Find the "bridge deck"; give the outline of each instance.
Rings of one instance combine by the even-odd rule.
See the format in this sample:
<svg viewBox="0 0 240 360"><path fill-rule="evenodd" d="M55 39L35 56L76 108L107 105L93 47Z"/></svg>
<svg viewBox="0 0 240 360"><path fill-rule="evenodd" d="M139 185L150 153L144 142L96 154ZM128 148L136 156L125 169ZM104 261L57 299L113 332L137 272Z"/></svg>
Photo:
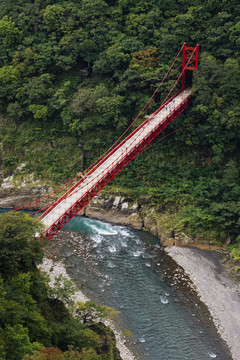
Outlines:
<svg viewBox="0 0 240 360"><path fill-rule="evenodd" d="M137 131L132 133L127 140L121 146L116 148L108 158L106 155L106 160L103 159L98 167L83 180L80 185L76 188L65 198L54 207L50 212L43 216L41 220L47 229L57 222L60 222L62 215L86 194L91 189L98 184L101 178L115 168L126 156L129 153L140 144L143 139L157 126L163 122L169 114L173 112L188 98L192 95L192 89L186 89L177 96L165 107L154 116L143 126Z"/></svg>

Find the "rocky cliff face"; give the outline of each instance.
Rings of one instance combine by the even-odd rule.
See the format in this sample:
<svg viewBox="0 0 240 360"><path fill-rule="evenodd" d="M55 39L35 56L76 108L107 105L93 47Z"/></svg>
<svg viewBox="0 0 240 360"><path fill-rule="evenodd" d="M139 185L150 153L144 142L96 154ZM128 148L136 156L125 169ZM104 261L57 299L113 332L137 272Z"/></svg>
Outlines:
<svg viewBox="0 0 240 360"><path fill-rule="evenodd" d="M95 218L113 223L129 226L139 230L146 229L155 236L159 238L161 245L166 246L192 246L204 249L212 249L210 250L222 249L222 247L211 243L208 239L204 239L197 235L194 239L192 239L182 232L177 232L174 228L170 230L166 228L163 219L169 215L160 213L150 204L149 199L145 198L141 198L137 200L129 197L124 197L116 195L106 195L102 194L95 197L79 215L84 215L91 218ZM39 184L28 188L17 189L11 188L0 189L0 208L18 208L28 203L47 194L51 189L42 188ZM38 204L34 204L27 207L30 209L37 209Z"/></svg>
<svg viewBox="0 0 240 360"><path fill-rule="evenodd" d="M160 217L158 212L153 208L149 209L148 199L132 200L134 199L118 196L108 196L100 195L95 197L85 209L85 215L89 217L100 219L114 223L126 225L138 229L146 229L155 236L159 238L161 245L166 246L192 246L204 249L212 249L210 250L222 249L222 247L211 243L208 239L203 239L198 235L193 239L182 232L177 232L175 229L167 230L162 221L163 213Z"/></svg>
<svg viewBox="0 0 240 360"><path fill-rule="evenodd" d="M130 226L136 229L143 229L143 221L139 213L140 208L138 203L130 198L126 198L118 196L101 196L96 196L86 208L85 211L85 215L92 218L96 218L114 223L123 225Z"/></svg>

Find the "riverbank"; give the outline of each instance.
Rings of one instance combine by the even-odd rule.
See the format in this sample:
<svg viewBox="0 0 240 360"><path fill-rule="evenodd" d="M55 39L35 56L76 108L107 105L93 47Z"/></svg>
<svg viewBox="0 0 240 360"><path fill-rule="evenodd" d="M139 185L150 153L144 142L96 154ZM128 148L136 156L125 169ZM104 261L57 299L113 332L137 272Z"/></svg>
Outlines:
<svg viewBox="0 0 240 360"><path fill-rule="evenodd" d="M240 305L239 286L235 284L227 277L221 264L219 255L215 252L200 250L196 248L178 247L165 247L167 253L180 265L189 276L194 284L201 299L209 309L217 328L222 337L226 342L230 349L234 360L240 360ZM126 219L134 218L136 222L137 210L137 204L131 202L119 197L111 198L107 207L106 202L104 198L98 198L86 209L86 214L91 217L116 223L123 223L123 225L132 225L126 222ZM142 226L149 224L148 230L155 235L162 238L161 234L157 231L156 224L152 224L149 219L145 219ZM129 360L133 359L133 357L124 355L123 359ZM105 206L105 212L101 211ZM138 228L136 225L132 227Z"/></svg>
<svg viewBox="0 0 240 360"><path fill-rule="evenodd" d="M168 247L164 250L181 266L192 281L201 299L207 306L213 318L214 323L218 330L221 336L226 342L232 354L234 360L240 360L240 284L234 284L227 276L221 262L220 253L201 250L196 248L178 247Z"/></svg>
<svg viewBox="0 0 240 360"><path fill-rule="evenodd" d="M240 360L240 285L234 283L230 280L225 271L221 261L221 256L220 252L214 251L203 250L195 248L181 247L167 247L163 249L178 265L182 267L184 272L190 279L201 300L208 308L218 332L221 337L226 343L231 353L233 360ZM114 328L119 348L123 360L131 360L135 358L126 347L120 333L119 335ZM57 270L67 274L63 264L59 267L60 264L57 263ZM216 354L212 353L212 357ZM85 301L84 296L82 301ZM81 297L85 295L80 294Z"/></svg>
<svg viewBox="0 0 240 360"><path fill-rule="evenodd" d="M67 278L70 279L70 278L66 270L64 263L59 261L58 262L54 262L45 258L42 265L39 267L50 276L50 286L54 285L55 278L60 275L62 275ZM120 353L122 360L137 360L136 358L127 347L125 344L126 341L122 334L118 332L114 325L114 324L111 320L107 320L103 322L112 329L115 335L116 339L116 345ZM78 290L73 297L74 302L79 302L77 301L85 302L89 300L89 299L79 288Z"/></svg>
<svg viewBox="0 0 240 360"><path fill-rule="evenodd" d="M206 250L220 250L227 247L228 242L217 244L197 233L194 239L181 231L177 231L175 225L177 214L159 211L159 206L151 202L151 197L147 197L133 198L129 196L121 196L120 194L102 193L95 196L86 207L79 212L79 215L84 215L90 218L101 220L115 224L124 225L139 230L147 230L153 235L158 238L162 246L191 246ZM39 210L39 208L44 208L49 205L47 198L42 201L34 203L35 200L43 197L54 189L32 183L32 187L28 186L17 189L13 186L11 177L6 179L0 188L0 208L21 208L23 205L26 210ZM50 203L56 201L56 194L53 194Z"/></svg>
<svg viewBox="0 0 240 360"><path fill-rule="evenodd" d="M148 233L85 218L77 218L74 232L69 232L64 238L53 257L54 263L64 265L57 270L65 275L66 273L87 296L95 301L112 307L120 312L116 326L123 334L126 328L133 333L132 338L125 343L137 358L144 360L149 357L153 360L157 360L160 350L163 358L169 359L194 359L203 360L216 356L221 360L233 360L225 342L221 338L211 320L209 311L196 296L196 291L191 291L191 282L181 269L159 246L157 241ZM46 258L50 256L56 248L64 235L62 232L45 247ZM123 354L121 350L122 359L132 359ZM120 343L119 349L123 348ZM53 270L51 265L49 270Z"/></svg>

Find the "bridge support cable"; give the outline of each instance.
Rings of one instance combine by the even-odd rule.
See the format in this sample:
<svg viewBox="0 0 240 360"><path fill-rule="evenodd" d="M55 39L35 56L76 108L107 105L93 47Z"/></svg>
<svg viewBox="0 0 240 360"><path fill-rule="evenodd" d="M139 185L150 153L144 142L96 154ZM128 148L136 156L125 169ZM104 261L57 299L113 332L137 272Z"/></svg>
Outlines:
<svg viewBox="0 0 240 360"><path fill-rule="evenodd" d="M94 172L90 174L90 178L88 178L82 183L83 187L81 187L57 204L54 209L41 218L47 228L45 232L46 237L50 240L72 217L76 214L105 186L131 161L144 150L145 147L179 115L183 110L187 108L192 100L193 96L191 89L184 91L175 98L175 102L168 103L168 107L161 110L152 120L147 122L143 127L134 132L134 134L105 161ZM138 132L142 134L139 136Z"/></svg>
<svg viewBox="0 0 240 360"><path fill-rule="evenodd" d="M183 45L170 67L168 71L165 75L163 79L147 103L132 123L114 144L108 149L112 149L114 145L116 147L109 152L107 151L102 155L92 168L86 174L86 170L84 176L77 182L61 197L53 204L51 205L41 217L45 216L49 213L62 201L73 193L83 183L85 178L90 176L95 170L97 168L111 156L120 146L122 146L123 142L117 145L118 141L122 138L134 123L140 116L153 98L167 77L174 65L180 54L182 50L184 45ZM178 82L182 75L185 68L183 68L182 72L177 79L158 110L154 113L148 117L148 121L160 111L166 105L174 98L174 96L169 99L169 97L176 86ZM134 131L129 135L131 136L144 125L146 121L145 121ZM189 58L185 66L186 67L191 60L192 57L194 53L194 51ZM85 182L84 186L89 185ZM127 138L122 141L126 141ZM175 96L180 93L178 92ZM92 181L93 179L89 180Z"/></svg>
<svg viewBox="0 0 240 360"><path fill-rule="evenodd" d="M82 180L78 178L84 178L88 172L96 166L101 160L103 158L115 147L133 126L143 113L153 99L159 91L164 82L167 78L174 66L181 53L183 50L184 44L183 44L177 55L163 78L161 82L156 89L153 94L143 108L129 126L117 140L113 143L111 147L102 154L100 158L99 158L86 169L68 182L52 192L37 199L16 209L12 210L12 212L21 210L25 208L30 208L36 210L31 214L35 214L44 210L50 211L55 206L56 202L52 200L50 200L54 202L50 205L45 203L50 199L56 198L56 194L60 192L69 185L76 181L76 182L69 190L65 191L64 195L57 201L59 201L67 196L76 188L81 181ZM42 207L38 205L41 201L44 205Z"/></svg>
<svg viewBox="0 0 240 360"><path fill-rule="evenodd" d="M127 133L133 126L143 113L144 111L149 105L151 101L160 89L162 85L167 78L172 69L180 55L183 49L184 44L183 44L177 55L160 83L148 101L142 109L138 114L137 116L128 127L122 134L112 145L106 152L84 171L74 179L74 180L81 176L82 178L71 187L63 196L58 199L58 203L59 202L71 194L79 185L82 181L83 178L87 175L89 175L89 172L94 170L95 167L99 165L99 163L107 154L111 154L111 150L115 148L120 141ZM47 211L49 212L56 206L56 202L54 202L48 209Z"/></svg>
<svg viewBox="0 0 240 360"><path fill-rule="evenodd" d="M92 168L86 175L69 190L51 207L40 217L46 228L45 235L49 240L76 214L110 181L131 161L139 154L143 151L146 146L162 131L189 105L193 97L193 93L191 89L184 90L171 98L167 100L181 77L182 77L194 57L195 61L195 66L197 66L196 56L194 56L198 50L198 44L192 51L183 68L181 73L159 109L152 114L150 118L146 120L125 139Z"/></svg>
<svg viewBox="0 0 240 360"><path fill-rule="evenodd" d="M185 42L163 79L146 104L131 124L113 145L87 169L72 180L55 191L29 204L30 205L40 201L45 200L55 193L74 181L77 182L69 189L56 201L51 206L44 204L46 210L39 218L46 227L44 233L49 240L75 215L88 204L90 200L120 172L130 162L138 155L183 111L188 107L193 98L194 94L191 88L186 88L187 84L186 71L193 71L197 69L198 65L198 58L199 44L195 47L188 47ZM183 56L182 61L182 71L161 104L156 111L146 117L140 125L128 135L126 135L135 122L143 115L145 110L153 99L170 73L173 67L182 52ZM173 95L181 78L181 88L177 93Z"/></svg>

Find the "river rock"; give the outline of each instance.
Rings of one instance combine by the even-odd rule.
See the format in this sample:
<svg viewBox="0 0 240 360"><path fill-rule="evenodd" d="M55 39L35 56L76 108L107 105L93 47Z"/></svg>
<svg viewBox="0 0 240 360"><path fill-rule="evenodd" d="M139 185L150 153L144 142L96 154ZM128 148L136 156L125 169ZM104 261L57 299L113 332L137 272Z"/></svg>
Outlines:
<svg viewBox="0 0 240 360"><path fill-rule="evenodd" d="M85 209L85 215L89 217L107 221L114 223L119 224L130 226L136 229L143 229L143 221L140 216L137 210L139 206L133 199L129 198L127 199L123 197L117 196L96 196Z"/></svg>
<svg viewBox="0 0 240 360"><path fill-rule="evenodd" d="M194 239L182 232L178 232L174 229L174 225L166 227L164 221L168 219L168 215L163 213L151 206L151 197L141 197L137 200L130 197L126 197L118 195L100 194L93 198L86 208L81 210L78 214L118 224L129 226L140 230L144 228L157 237L158 237L162 246L190 246L208 250L215 250L224 248L228 244L221 246L214 244L208 239L203 238L198 234ZM35 180L30 186L18 188L13 183L8 187L0 187L0 208L18 208L30 203L53 191L50 187L38 185ZM36 210L46 207L57 199L57 194L53 194L50 198L46 198L42 201L28 206L24 209Z"/></svg>

